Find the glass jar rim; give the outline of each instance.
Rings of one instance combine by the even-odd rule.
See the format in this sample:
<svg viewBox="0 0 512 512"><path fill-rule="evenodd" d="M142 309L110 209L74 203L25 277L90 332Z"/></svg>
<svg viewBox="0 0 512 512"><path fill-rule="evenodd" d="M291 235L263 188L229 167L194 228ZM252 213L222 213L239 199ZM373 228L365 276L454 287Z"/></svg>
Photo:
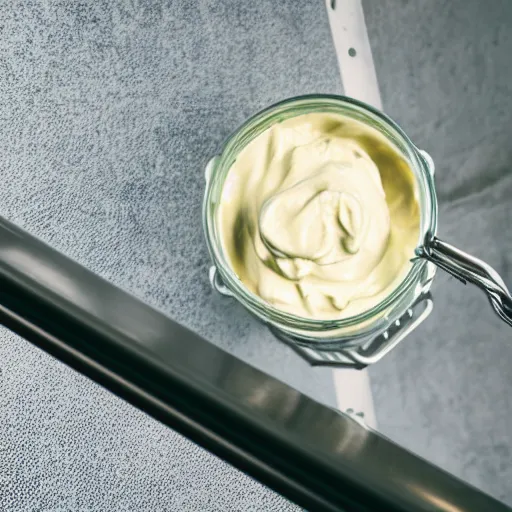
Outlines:
<svg viewBox="0 0 512 512"><path fill-rule="evenodd" d="M208 248L211 257L224 284L239 302L260 318L275 325L310 331L328 331L341 328L355 326L381 314L407 292L418 280L427 264L426 260L416 258L407 274L397 287L381 301L371 308L359 314L339 319L314 319L286 313L270 304L248 289L240 280L223 254L216 228L215 212L211 207L213 194L218 189L220 198L224 181L234 160L233 153L238 154L251 140L274 124L283 120L313 112L341 114L368 124L384 135L389 142L396 146L409 163L414 174L420 197L420 237L417 245L421 245L427 233L435 234L437 230L437 202L432 173L429 164L403 130L390 118L382 112L363 102L342 95L314 94L289 98L274 104L253 115L228 137L222 148L219 156L214 157L207 167L207 182L203 203L203 225Z"/></svg>

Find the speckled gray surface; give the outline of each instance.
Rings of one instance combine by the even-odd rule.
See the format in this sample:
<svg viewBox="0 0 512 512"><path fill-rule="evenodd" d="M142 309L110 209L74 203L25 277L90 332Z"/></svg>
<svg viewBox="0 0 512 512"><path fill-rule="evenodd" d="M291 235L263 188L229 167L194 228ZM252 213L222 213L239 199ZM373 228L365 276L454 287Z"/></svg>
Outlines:
<svg viewBox="0 0 512 512"><path fill-rule="evenodd" d="M98 273L164 311L219 345L322 401L333 403L334 395L330 371L312 370L236 305L211 293L207 280L208 259L199 219L204 167L228 133L252 113L284 97L311 92L340 92L339 76L323 1L286 2L89 0L78 2L52 0L10 1L0 3L0 165L2 176L1 214ZM294 506L11 334L0 331L0 509L7 511L81 511L292 510Z"/></svg>
<svg viewBox="0 0 512 512"><path fill-rule="evenodd" d="M440 236L491 263L512 287L512 211L510 199L512 195L512 31L512 3L504 0L483 3L476 0L402 2L386 0L378 2L364 1L365 15L385 110L403 126L417 144L431 153L437 164L436 178L440 203ZM370 371L379 427L388 436L512 506L512 331L495 317L482 294L439 273L434 289L435 305L433 314L410 338Z"/></svg>
<svg viewBox="0 0 512 512"><path fill-rule="evenodd" d="M311 371L235 305L211 294L205 277L208 264L199 223L202 168L227 133L248 115L282 97L309 92L340 92L340 85L322 2L126 1L12 1L0 3L0 163L3 180L0 213L102 275L172 315L215 342L320 399L333 402L330 378L321 370ZM0 331L0 503L5 511L292 510L292 505L6 331ZM436 159L441 211L441 235L491 262L512 283L509 231L512 151L511 2L446 1L364 1L367 23L385 108ZM510 333L495 318L481 295L439 274L435 288L435 314L411 337L370 372L380 429L392 438L511 505L512 385Z"/></svg>

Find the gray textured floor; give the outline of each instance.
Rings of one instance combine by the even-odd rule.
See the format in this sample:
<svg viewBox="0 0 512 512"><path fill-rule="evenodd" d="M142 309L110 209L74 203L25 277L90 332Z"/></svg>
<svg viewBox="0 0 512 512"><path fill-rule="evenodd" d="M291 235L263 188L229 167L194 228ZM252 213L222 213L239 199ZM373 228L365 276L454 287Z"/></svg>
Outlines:
<svg viewBox="0 0 512 512"><path fill-rule="evenodd" d="M228 133L252 113L277 100L305 92L340 92L340 81L323 1L256 2L91 0L80 2L50 0L43 2L3 1L0 13L0 164L3 179L0 213L107 278L155 305L216 343L322 401L333 403L334 395L330 371L312 369L237 306L211 293L207 279L209 263L200 220L204 167ZM0 344L0 505L1 511L87 511L286 510L295 508L269 491L20 340L2 330Z"/></svg>
<svg viewBox="0 0 512 512"><path fill-rule="evenodd" d="M436 178L440 203L440 236L491 263L512 287L512 207L512 65L512 2L504 0L483 3L476 0L401 2L387 0L364 2L366 19L385 110L399 121L417 144L431 153L437 164ZM439 273L435 289L435 308L432 317L385 360L370 370L379 428L400 443L512 505L512 331L495 317L482 294Z"/></svg>
<svg viewBox="0 0 512 512"><path fill-rule="evenodd" d="M255 110L284 97L310 92L340 92L339 78L322 1L259 2L67 1L49 0L42 2L0 2L0 167L3 179L1 213L109 279L140 296L231 351L318 398L333 402L332 389L325 371L313 371L275 341L240 308L211 294L205 277L208 263L200 228L199 209L203 165L229 131ZM36 510L287 510L291 505L14 336L2 330L0 348L0 500L4 511ZM512 283L509 230L512 150L511 2L406 2L383 0L364 4L385 109L437 160L442 236L491 262ZM439 275L434 316L371 372L380 429L392 438L511 504L512 470L511 334L494 317L481 295Z"/></svg>

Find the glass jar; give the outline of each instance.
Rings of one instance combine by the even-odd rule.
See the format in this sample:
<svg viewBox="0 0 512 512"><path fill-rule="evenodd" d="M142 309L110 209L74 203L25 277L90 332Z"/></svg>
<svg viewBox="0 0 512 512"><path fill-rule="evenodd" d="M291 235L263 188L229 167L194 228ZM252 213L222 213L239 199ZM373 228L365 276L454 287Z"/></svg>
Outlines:
<svg viewBox="0 0 512 512"><path fill-rule="evenodd" d="M433 307L429 291L437 266L453 271L453 265L436 260L437 202L433 177L434 165L429 155L416 147L399 126L383 113L361 102L346 97L323 95L312 95L288 99L266 109L252 117L228 138L219 155L211 159L206 168L206 187L203 205L203 222L207 243L213 264L210 270L210 280L214 289L224 295L232 297L268 325L274 334L289 345L312 364L362 368L379 360L394 347L429 315ZM300 317L280 311L247 289L232 269L223 251L216 219L225 179L237 156L248 143L274 124L293 117L314 112L335 114L354 119L372 127L383 135L398 149L414 174L420 211L420 231L417 254L406 277L383 301L365 312L351 317L333 320L318 320Z"/></svg>

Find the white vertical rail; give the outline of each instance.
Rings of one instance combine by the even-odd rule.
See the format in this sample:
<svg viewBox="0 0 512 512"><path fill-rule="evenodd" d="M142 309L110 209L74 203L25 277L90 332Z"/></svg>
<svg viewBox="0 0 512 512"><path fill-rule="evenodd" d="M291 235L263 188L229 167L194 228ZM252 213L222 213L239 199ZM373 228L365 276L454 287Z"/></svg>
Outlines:
<svg viewBox="0 0 512 512"><path fill-rule="evenodd" d="M382 104L370 45L367 32L361 0L326 0L326 6L343 86L344 94L372 105L378 109L382 109ZM368 372L367 370L335 369L333 373L338 409L345 411L351 409L357 413L364 413L365 423L371 427L376 428L376 420Z"/></svg>

